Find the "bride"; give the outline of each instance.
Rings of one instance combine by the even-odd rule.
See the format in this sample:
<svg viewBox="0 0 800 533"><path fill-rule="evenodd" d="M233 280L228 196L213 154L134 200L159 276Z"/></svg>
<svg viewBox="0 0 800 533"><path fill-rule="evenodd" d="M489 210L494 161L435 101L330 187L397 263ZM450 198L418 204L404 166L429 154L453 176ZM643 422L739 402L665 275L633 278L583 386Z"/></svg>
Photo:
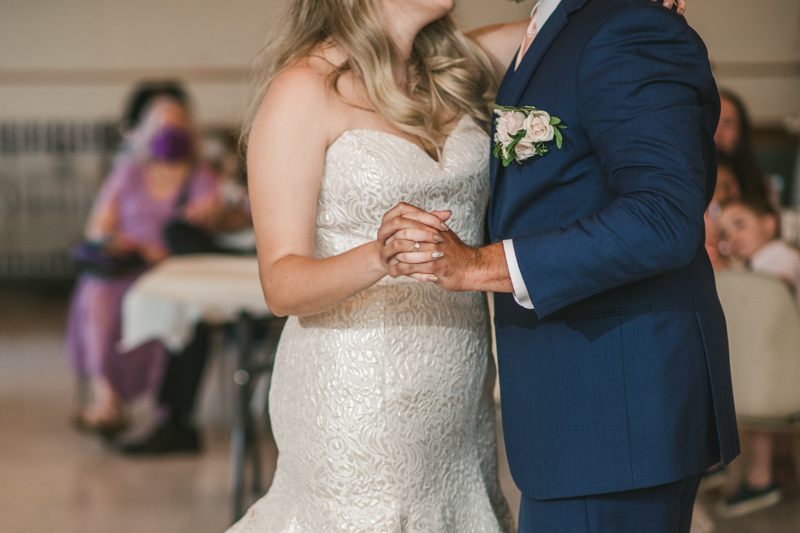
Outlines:
<svg viewBox="0 0 800 533"><path fill-rule="evenodd" d="M276 315L290 315L277 353L270 400L273 431L280 453L271 490L230 531L243 532L511 532L515 524L499 487L496 468L493 391L495 371L491 355L487 301L482 293L449 293L419 279L387 277L390 259L399 251L416 254L418 260L436 260L433 249L449 225L469 246L481 245L488 197L490 105L498 78L514 58L529 21L486 27L463 37L449 17L455 0L291 0L271 45L265 50L259 106L249 132L248 169L262 285L268 306ZM429 211L417 215L420 229L399 231L384 248L375 241L382 215L402 201Z"/></svg>

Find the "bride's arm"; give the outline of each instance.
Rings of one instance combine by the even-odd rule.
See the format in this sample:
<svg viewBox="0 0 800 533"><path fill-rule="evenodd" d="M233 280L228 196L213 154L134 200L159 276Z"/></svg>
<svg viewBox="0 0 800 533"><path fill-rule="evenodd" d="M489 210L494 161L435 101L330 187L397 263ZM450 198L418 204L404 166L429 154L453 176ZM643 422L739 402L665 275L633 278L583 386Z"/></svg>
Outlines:
<svg viewBox="0 0 800 533"><path fill-rule="evenodd" d="M373 285L388 273L380 258L380 246L373 241L336 256L323 259L314 259L314 233L316 210L326 149L336 133L324 77L304 67L293 67L278 76L264 100L258 113L249 139L248 154L248 180L257 243L260 277L266 302L272 312L279 316L315 314L331 308L347 298Z"/></svg>
<svg viewBox="0 0 800 533"><path fill-rule="evenodd" d="M499 78L503 77L520 46L530 20L526 18L519 21L491 25L480 27L465 33L465 35L481 47L488 56L492 63ZM686 7L686 0L661 0L664 7L670 8L676 3L678 14L684 14ZM650 0L654 2L660 0Z"/></svg>
<svg viewBox="0 0 800 533"><path fill-rule="evenodd" d="M465 35L483 49L491 61L496 73L499 78L503 77L519 48L529 23L530 18L518 21L491 25L482 27L469 31Z"/></svg>

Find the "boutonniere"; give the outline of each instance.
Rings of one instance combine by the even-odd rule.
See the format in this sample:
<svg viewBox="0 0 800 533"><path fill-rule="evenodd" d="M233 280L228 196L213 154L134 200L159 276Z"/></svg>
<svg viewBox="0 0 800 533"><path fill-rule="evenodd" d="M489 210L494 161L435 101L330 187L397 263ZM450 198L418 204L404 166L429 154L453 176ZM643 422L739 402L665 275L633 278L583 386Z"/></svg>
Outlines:
<svg viewBox="0 0 800 533"><path fill-rule="evenodd" d="M546 112L531 106L524 106L520 108L501 106L494 104L493 108L498 117L495 122L496 126L494 156L501 159L504 167L508 166L512 162L521 162L536 155L542 156L549 151L545 143L555 140L557 148L561 149L563 140L560 130L568 128L558 118L550 115Z"/></svg>

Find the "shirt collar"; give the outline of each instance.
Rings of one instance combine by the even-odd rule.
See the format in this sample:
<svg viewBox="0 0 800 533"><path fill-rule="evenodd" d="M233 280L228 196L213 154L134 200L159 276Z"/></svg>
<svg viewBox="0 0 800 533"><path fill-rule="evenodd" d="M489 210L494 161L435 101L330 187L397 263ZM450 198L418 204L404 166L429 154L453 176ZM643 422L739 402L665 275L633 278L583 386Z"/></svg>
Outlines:
<svg viewBox="0 0 800 533"><path fill-rule="evenodd" d="M561 2L561 0L540 0L533 8L531 12L531 19L538 10L537 21L537 29L540 29Z"/></svg>

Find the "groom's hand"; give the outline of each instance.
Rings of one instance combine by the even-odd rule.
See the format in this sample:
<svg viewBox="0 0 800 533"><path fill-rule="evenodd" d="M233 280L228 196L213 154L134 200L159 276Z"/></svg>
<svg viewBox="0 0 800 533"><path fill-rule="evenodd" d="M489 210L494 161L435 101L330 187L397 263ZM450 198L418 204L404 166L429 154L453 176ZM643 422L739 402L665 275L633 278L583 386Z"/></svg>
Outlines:
<svg viewBox="0 0 800 533"><path fill-rule="evenodd" d="M431 282L447 291L482 291L513 292L502 243L482 248L474 248L465 244L443 223L451 216L449 211L428 213L408 204L400 204L385 215L379 234L379 242L385 244L381 258L387 263L391 277L408 276L423 282ZM430 241L408 240L409 235L422 235L414 232L437 230L435 242ZM419 249L415 251L415 242L420 242Z"/></svg>
<svg viewBox="0 0 800 533"><path fill-rule="evenodd" d="M460 291L477 290L474 276L480 273L482 262L482 250L465 245L452 230L442 234L443 242L437 244L433 250L416 254L408 253L398 253L390 263L389 274L393 277L408 276L424 282L431 282L443 289L450 291Z"/></svg>

